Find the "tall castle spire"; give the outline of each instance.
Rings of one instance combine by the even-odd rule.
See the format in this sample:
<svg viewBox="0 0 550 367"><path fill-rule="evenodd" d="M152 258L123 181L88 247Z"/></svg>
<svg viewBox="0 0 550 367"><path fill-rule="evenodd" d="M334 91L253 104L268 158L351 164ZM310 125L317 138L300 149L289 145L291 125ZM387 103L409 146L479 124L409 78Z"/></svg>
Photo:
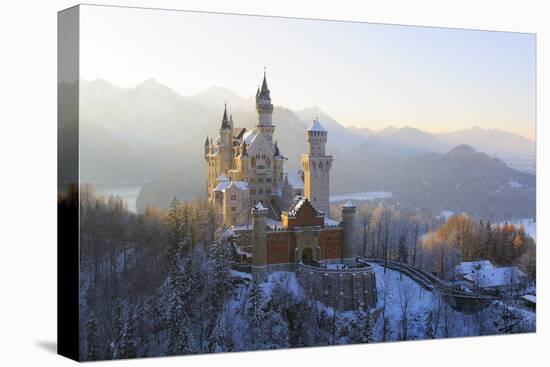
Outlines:
<svg viewBox="0 0 550 367"><path fill-rule="evenodd" d="M270 100L271 100L270 95L270 91L267 84L266 73L266 69L264 66L264 75L262 85L259 96L263 99Z"/></svg>
<svg viewBox="0 0 550 367"><path fill-rule="evenodd" d="M270 91L268 87L265 66L264 69L264 75L262 85L260 90L259 88L256 97L256 108L258 113L259 121L257 126L262 134L264 134L269 142L272 142L272 138L274 131L274 127L272 123L273 104L271 102Z"/></svg>
<svg viewBox="0 0 550 367"><path fill-rule="evenodd" d="M227 113L227 105L225 102L224 109L224 113L223 115L221 129L229 129L230 127L229 121Z"/></svg>

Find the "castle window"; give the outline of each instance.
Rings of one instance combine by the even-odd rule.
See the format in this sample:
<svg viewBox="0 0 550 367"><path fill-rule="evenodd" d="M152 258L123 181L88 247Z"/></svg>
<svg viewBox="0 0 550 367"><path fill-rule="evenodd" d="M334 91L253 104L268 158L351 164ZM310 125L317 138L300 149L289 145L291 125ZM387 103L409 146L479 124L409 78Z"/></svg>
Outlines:
<svg viewBox="0 0 550 367"><path fill-rule="evenodd" d="M265 182L266 180L266 183L268 183L272 181L271 178L266 178Z"/></svg>
<svg viewBox="0 0 550 367"><path fill-rule="evenodd" d="M236 195L234 194L231 195L231 199L232 201L236 200Z"/></svg>
<svg viewBox="0 0 550 367"><path fill-rule="evenodd" d="M266 192L265 190L266 194L271 194L271 189L270 188L266 188Z"/></svg>
<svg viewBox="0 0 550 367"><path fill-rule="evenodd" d="M236 212L236 207L234 206L231 207L231 212Z"/></svg>

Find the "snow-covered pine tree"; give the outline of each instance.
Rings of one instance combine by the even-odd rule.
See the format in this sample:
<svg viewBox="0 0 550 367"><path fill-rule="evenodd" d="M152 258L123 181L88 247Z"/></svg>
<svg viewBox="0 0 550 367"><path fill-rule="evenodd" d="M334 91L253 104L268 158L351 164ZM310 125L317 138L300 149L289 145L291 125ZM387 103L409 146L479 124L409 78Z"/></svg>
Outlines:
<svg viewBox="0 0 550 367"><path fill-rule="evenodd" d="M230 293L233 287L230 277L231 253L230 244L226 238L212 244L209 249L209 263L211 268L212 280L212 290L215 294L215 298L223 300Z"/></svg>
<svg viewBox="0 0 550 367"><path fill-rule="evenodd" d="M357 313L357 322L360 329L359 332L359 338L361 343L374 343L374 322L371 311L365 305L361 304Z"/></svg>
<svg viewBox="0 0 550 367"><path fill-rule="evenodd" d="M293 300L292 295L287 288L289 283L286 283L284 287L280 282L276 282L274 287L272 293L271 299L269 303L269 308L275 311L280 313L287 309L291 304Z"/></svg>
<svg viewBox="0 0 550 367"><path fill-rule="evenodd" d="M329 328L331 328L329 320L330 316L326 314L326 318L322 324L326 325L326 328L320 328L320 323L317 316L316 310L310 298L307 297L291 306L286 313L289 326L289 342L291 347L304 347L316 345L325 345L327 339L326 335L322 335L322 330L326 334Z"/></svg>
<svg viewBox="0 0 550 367"><path fill-rule="evenodd" d="M134 309L134 313L133 317L135 321L136 335L136 340L140 346L144 346L146 343L145 317L144 312L144 306L142 301L139 299Z"/></svg>
<svg viewBox="0 0 550 367"><path fill-rule="evenodd" d="M122 312L122 307L121 302L119 298L116 298L113 310L113 331L112 354L112 358L116 359L120 358L122 343L124 332L124 322Z"/></svg>
<svg viewBox="0 0 550 367"><path fill-rule="evenodd" d="M258 278L254 277L251 288L248 298L247 303L247 316L249 323L251 323L254 328L258 328L261 324L263 319L263 312L262 305L263 297Z"/></svg>
<svg viewBox="0 0 550 367"><path fill-rule="evenodd" d="M283 318L281 313L274 309L269 309L263 312L263 321L259 330L261 333L260 339L261 343L261 349L272 349L289 348L289 334L288 325Z"/></svg>
<svg viewBox="0 0 550 367"><path fill-rule="evenodd" d="M218 316L228 295L232 292L233 286L230 275L231 253L229 247L230 245L225 238L211 244L208 250L208 260L207 295L207 305L209 316L205 322L204 331L205 339L209 341L216 325Z"/></svg>
<svg viewBox="0 0 550 367"><path fill-rule="evenodd" d="M188 214L185 206L180 203L178 199L175 196L170 203L167 219L167 243L168 241L167 254L168 262L170 263L175 262L176 254L181 248L181 242L188 235Z"/></svg>
<svg viewBox="0 0 550 367"><path fill-rule="evenodd" d="M118 358L122 358L126 359L131 358L137 358L136 334L135 336L136 329L136 325L135 313L132 315L128 315L125 323L124 330L119 351L120 352Z"/></svg>
<svg viewBox="0 0 550 367"><path fill-rule="evenodd" d="M86 327L87 331L87 341L86 360L91 361L97 360L99 357L99 349L97 345L97 321L93 312L89 316Z"/></svg>
<svg viewBox="0 0 550 367"><path fill-rule="evenodd" d="M519 325L520 321L516 315L512 312L507 302L503 302L503 303L500 307L502 310L499 315L497 315L496 323L498 331L502 334L512 334L518 332L517 327Z"/></svg>
<svg viewBox="0 0 550 367"><path fill-rule="evenodd" d="M181 241L175 255L175 260L171 267L168 282L169 335L169 351L173 354L187 354L193 351L192 342L193 344L188 313L186 307L186 303L189 302L191 286L189 276L187 269L188 265L188 258L186 249L187 241Z"/></svg>
<svg viewBox="0 0 550 367"><path fill-rule="evenodd" d="M210 349L214 352L229 352L233 350L234 344L232 339L231 334L226 325L225 319L222 315L219 320L213 332L209 342L211 345Z"/></svg>
<svg viewBox="0 0 550 367"><path fill-rule="evenodd" d="M194 352L193 341L193 334L192 336L190 321L187 313L184 309L180 316L178 321L177 326L171 329L170 346L170 351L172 354L185 355L190 354Z"/></svg>
<svg viewBox="0 0 550 367"><path fill-rule="evenodd" d="M149 300L147 306L147 312L149 316L152 323L151 328L152 326L152 331L155 337L157 344L160 344L160 333L163 328L163 310L160 301L160 295L156 292Z"/></svg>
<svg viewBox="0 0 550 367"><path fill-rule="evenodd" d="M425 330L424 335L425 339L432 339L436 336L434 335L433 320L433 316L432 311L429 311L427 315L425 320L424 327Z"/></svg>

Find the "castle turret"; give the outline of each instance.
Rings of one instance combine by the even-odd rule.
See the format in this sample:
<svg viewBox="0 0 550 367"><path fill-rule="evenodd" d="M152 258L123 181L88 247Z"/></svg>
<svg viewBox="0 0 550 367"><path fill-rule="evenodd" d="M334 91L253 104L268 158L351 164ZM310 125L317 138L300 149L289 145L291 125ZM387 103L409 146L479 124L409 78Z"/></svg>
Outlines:
<svg viewBox="0 0 550 367"><path fill-rule="evenodd" d="M256 96L256 107L258 114L259 119L257 127L263 135L264 134L269 142L273 142L272 141L274 130L274 126L272 125L272 121L273 105L271 102L270 91L267 84L265 68L264 70L264 76L261 89L259 87Z"/></svg>
<svg viewBox="0 0 550 367"><path fill-rule="evenodd" d="M220 140L219 144L220 160L220 172L225 172L232 168L231 164L233 153L232 139L231 132L231 128L230 123L227 112L227 106L225 105L224 109L224 113L222 118L222 122L220 130Z"/></svg>
<svg viewBox="0 0 550 367"><path fill-rule="evenodd" d="M348 200L341 209L343 236L342 240L343 250L342 261L346 264L351 264L355 263L355 243L354 239L355 227L355 221L356 207Z"/></svg>
<svg viewBox="0 0 550 367"><path fill-rule="evenodd" d="M267 263L266 250L267 242L266 223L266 219L268 211L259 201L252 209L252 224L253 228L252 239L252 250L253 254L252 261L252 272L261 276L265 275L267 271L266 267Z"/></svg>
<svg viewBox="0 0 550 367"><path fill-rule="evenodd" d="M222 118L222 122L220 130L220 145L223 146L231 146L231 131L230 120L228 119L227 110L227 106L225 105L224 109L224 113Z"/></svg>
<svg viewBox="0 0 550 367"><path fill-rule="evenodd" d="M239 148L240 152L238 157L239 159L239 166L238 168L241 173L242 177L241 180L244 180L245 177L247 177L248 165L249 160L249 156L246 148L246 144L242 143Z"/></svg>
<svg viewBox="0 0 550 367"><path fill-rule="evenodd" d="M329 186L330 178L330 173L333 157L325 154L325 147L327 140L327 132L316 118L310 128L306 130L307 141L309 148L309 154L302 154L302 165L304 172L304 194L318 211L323 212L327 218L329 215L329 196L330 190Z"/></svg>
<svg viewBox="0 0 550 367"><path fill-rule="evenodd" d="M207 135L206 140L204 144L204 149L205 159L208 160L207 156L209 153L210 141L208 136Z"/></svg>

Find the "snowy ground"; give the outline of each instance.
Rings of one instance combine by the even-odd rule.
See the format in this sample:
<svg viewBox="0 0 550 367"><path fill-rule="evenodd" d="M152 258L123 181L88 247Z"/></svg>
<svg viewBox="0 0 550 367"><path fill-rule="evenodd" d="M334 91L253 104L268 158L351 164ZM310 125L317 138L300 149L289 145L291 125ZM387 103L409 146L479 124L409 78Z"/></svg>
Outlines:
<svg viewBox="0 0 550 367"><path fill-rule="evenodd" d="M366 201L371 201L377 199L384 199L392 197L392 192L376 191L368 192L349 193L340 195L336 195L330 196L330 202L338 202L347 200Z"/></svg>
<svg viewBox="0 0 550 367"><path fill-rule="evenodd" d="M383 319L380 311L384 305L384 293L386 293L386 317L389 321L389 334L388 341L402 340L403 303L407 298L409 302L407 311L408 319L408 340L426 339L426 321L428 314L432 312L436 338L501 334L504 303L496 300L481 312L473 313L463 313L455 310L435 293L426 290L410 278L396 271L388 269L385 274L382 266L373 264L376 275L378 302L373 313L377 318L375 332L375 341L379 342L383 341ZM251 287L250 274L232 271L232 276L245 280L235 291L233 295L227 303L221 316L225 324L231 331L231 337L234 342L234 350L246 350L248 346L246 340L250 338L245 312L247 299ZM305 296L304 290L298 283L294 272L274 272L260 286L265 306L274 295L274 290L278 284L288 291L297 301ZM517 332L535 332L536 318L535 313L526 309L520 302L513 303L507 305L517 321ZM338 325L344 325L344 329L356 323L356 313L352 311L338 313ZM351 342L347 333L343 332L334 340L333 344L347 344ZM331 318L334 310L317 302L317 309L323 309ZM289 327L283 320L279 327Z"/></svg>
<svg viewBox="0 0 550 367"><path fill-rule="evenodd" d="M480 317L483 321L482 334L488 335L499 334L496 323L500 318L502 306L502 302L495 302L484 309L482 313L466 314L453 309L436 294L426 290L410 278L404 275L401 278L399 272L387 268L386 275L382 266L373 264L375 270L378 295L378 308L382 308L384 303L383 298L384 290L387 288L386 313L390 326L390 340L401 340L402 303L409 296L410 302L408 307L409 331L409 339L425 339L426 321L427 315L432 312L434 319L434 327L437 321L438 326L436 333L436 338L449 337L474 336L480 335ZM519 302L509 306L513 313L521 320L519 328L524 331L535 331L536 316L533 312L525 310ZM382 340L382 316L377 319L376 340ZM448 327L445 331L445 319L448 319ZM439 310L439 322L435 316Z"/></svg>
<svg viewBox="0 0 550 367"><path fill-rule="evenodd" d="M405 276L400 277L399 272L388 269L385 274L382 266L373 264L375 270L378 295L378 302L377 307L382 308L384 304L383 293L387 291L386 304L386 315L390 323L390 340L400 340L400 333L402 314L400 293L410 298L409 308L410 322L412 327L409 333L420 337L423 332L423 322L425 317L433 307L435 301L432 293L427 291L409 277ZM380 316L377 322L377 340L382 340L382 317Z"/></svg>
<svg viewBox="0 0 550 367"><path fill-rule="evenodd" d="M527 234L531 237L536 241L536 223L534 219L535 218L522 218L524 219L519 219L509 220L496 223L502 225L506 223L512 224L515 226L519 226L523 224L524 227Z"/></svg>

